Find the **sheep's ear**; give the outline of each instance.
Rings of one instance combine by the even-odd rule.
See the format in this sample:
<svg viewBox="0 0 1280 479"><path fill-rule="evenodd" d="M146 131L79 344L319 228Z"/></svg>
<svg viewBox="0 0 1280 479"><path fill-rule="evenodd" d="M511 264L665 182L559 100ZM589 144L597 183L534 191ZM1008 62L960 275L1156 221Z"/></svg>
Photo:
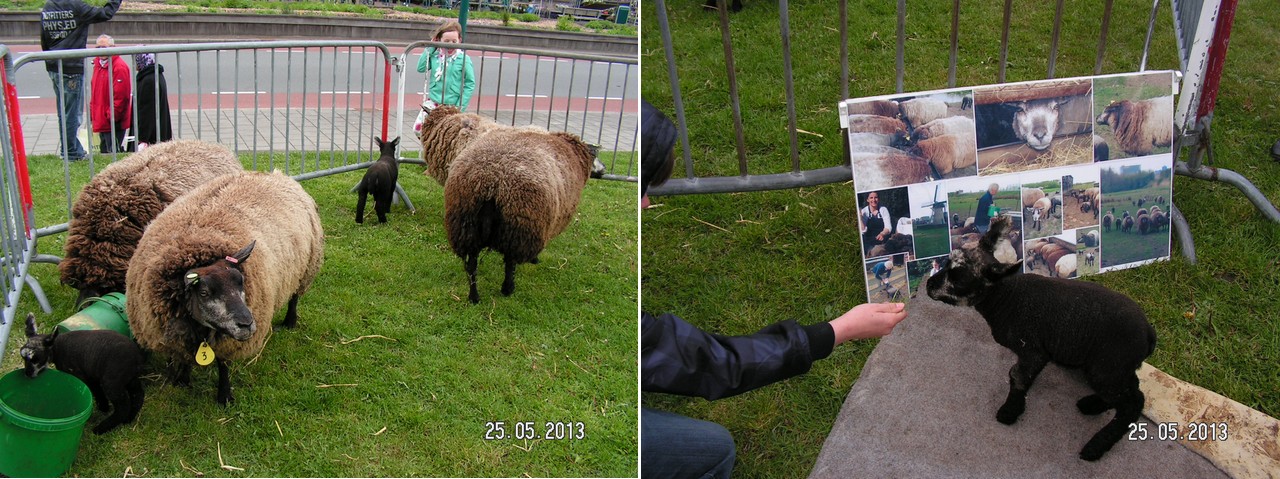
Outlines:
<svg viewBox="0 0 1280 479"><path fill-rule="evenodd" d="M374 141L375 145L376 145L381 149L383 142L380 137L379 137L375 135L375 136L372 137Z"/></svg>
<svg viewBox="0 0 1280 479"><path fill-rule="evenodd" d="M398 145L400 141L400 137L397 137L391 141L390 144L393 148L398 147Z"/></svg>
<svg viewBox="0 0 1280 479"><path fill-rule="evenodd" d="M194 270L188 270L184 275L183 281L185 287L189 288L198 283L200 277L199 273Z"/></svg>
<svg viewBox="0 0 1280 479"><path fill-rule="evenodd" d="M26 336L30 338L37 335L37 332L35 322L35 317L33 313L28 313L25 320L26 326Z"/></svg>
<svg viewBox="0 0 1280 479"><path fill-rule="evenodd" d="M1022 270L1023 261L1021 260L1011 264L998 262L988 268L986 274L987 278L993 281L996 281L1007 276L1015 274Z"/></svg>
<svg viewBox="0 0 1280 479"><path fill-rule="evenodd" d="M238 266L240 266L250 255L256 244L256 240L253 241L230 257L228 257L228 261Z"/></svg>

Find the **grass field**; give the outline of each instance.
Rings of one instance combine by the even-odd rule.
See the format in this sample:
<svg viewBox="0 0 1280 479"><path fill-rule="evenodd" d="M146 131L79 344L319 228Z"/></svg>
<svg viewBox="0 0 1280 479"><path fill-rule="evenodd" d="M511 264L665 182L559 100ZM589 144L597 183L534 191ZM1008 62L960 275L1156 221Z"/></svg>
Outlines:
<svg viewBox="0 0 1280 479"><path fill-rule="evenodd" d="M216 369L196 369L192 389L174 387L155 374L145 377L146 402L137 421L100 437L87 432L68 476L260 476L289 477L468 476L632 476L637 474L636 333L636 231L634 183L589 181L575 221L543 251L540 264L518 267L515 294L505 298L499 292L503 271L500 254L483 253L479 267L480 305L467 303L467 282L462 263L449 249L443 228L442 189L417 166L402 164L400 181L417 208L416 214L394 205L387 224L379 225L371 211L364 225L353 223L356 196L347 192L364 171L339 174L301 183L317 201L326 236L325 263L311 290L299 302L299 328L273 334L258 361L233 364L231 379L237 401L227 408L215 403ZM30 158L39 226L66 220L61 162L51 156ZM41 281L55 310L51 316L37 313L42 331L73 313L74 290L59 284L55 265L36 264L30 274ZM516 422L532 422L539 437L546 434L547 423L582 423L583 439L485 440L501 420L508 437L516 433ZM15 327L6 346L3 370L22 366L16 352L26 338ZM39 239L39 252L61 256L65 233ZM86 163L72 164L74 191L88 178ZM28 291L19 306L19 314L39 310ZM96 411L89 421L94 425L104 416ZM157 371L163 360L157 356L150 361ZM222 463L244 471L220 469Z"/></svg>
<svg viewBox="0 0 1280 479"><path fill-rule="evenodd" d="M803 324L831 319L864 300L853 188L839 184L783 191L653 198L663 206L642 213L643 309L655 313L672 312L711 332L746 335L778 320L795 319ZM1159 336L1159 345L1148 361L1158 368L1274 416L1280 415L1280 313L1275 300L1280 296L1280 225L1266 221L1233 186L1180 177L1175 180L1177 206L1187 215L1199 258L1195 265L1176 255L1171 261L1080 279L1104 284L1134 298L1144 308ZM785 478L807 476L837 413L876 341L857 341L844 344L807 374L740 396L714 401L645 393L644 404L724 424L737 443L736 477ZM1269 198L1280 201L1280 166L1267 158L1280 124L1280 104L1273 66L1280 63L1280 9L1260 2L1242 2L1237 13L1213 126L1217 165L1247 174ZM736 176L738 165L721 36L716 15L694 2L667 4L695 175ZM750 2L730 19L745 132L745 149L752 173L790 172L790 141L777 2ZM845 162L835 105L840 99L839 23L835 3L806 0L789 2L797 123L800 132L797 147L802 170L832 166ZM867 2L849 6L850 97L894 93L895 3ZM905 92L946 88L950 30L949 1L908 2ZM1001 2L966 2L960 19L959 86L994 83L999 65ZM1045 78L1054 11L1053 3L1017 4L1013 13L1007 80L1020 81ZM1065 2L1056 77L1092 75L1103 0ZM1151 1L1118 0L1110 24L1102 73L1137 71ZM675 112L658 21L642 24L642 97L670 114ZM1148 69L1178 69L1168 2L1161 2ZM656 19L655 2L641 2L645 19Z"/></svg>
<svg viewBox="0 0 1280 479"><path fill-rule="evenodd" d="M914 234L915 258L923 258L947 254L950 249L950 242L947 225L943 224L933 224L935 225L916 226L913 229Z"/></svg>

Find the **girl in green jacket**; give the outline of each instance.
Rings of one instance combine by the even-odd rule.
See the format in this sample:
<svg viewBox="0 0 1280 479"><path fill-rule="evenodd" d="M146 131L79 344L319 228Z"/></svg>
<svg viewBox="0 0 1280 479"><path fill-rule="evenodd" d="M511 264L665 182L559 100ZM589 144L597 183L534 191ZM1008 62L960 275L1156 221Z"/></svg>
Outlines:
<svg viewBox="0 0 1280 479"><path fill-rule="evenodd" d="M462 111L466 111L475 87L475 77L472 62L468 55L461 49L428 47L418 59L417 72L427 73L425 85L426 97L423 102L423 111L415 125L416 130L427 112L439 105L455 105ZM433 32L432 40L437 42L460 43L461 26L457 21L451 20L444 23Z"/></svg>

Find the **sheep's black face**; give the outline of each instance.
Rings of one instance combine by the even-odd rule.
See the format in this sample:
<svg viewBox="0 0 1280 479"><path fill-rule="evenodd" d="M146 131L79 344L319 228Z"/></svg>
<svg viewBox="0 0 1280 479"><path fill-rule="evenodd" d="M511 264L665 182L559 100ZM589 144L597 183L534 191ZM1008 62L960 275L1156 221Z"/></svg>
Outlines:
<svg viewBox="0 0 1280 479"><path fill-rule="evenodd" d="M53 344L55 336L51 334L36 334L35 319L33 314L29 313L26 319L26 333L28 340L19 350L24 363L24 374L30 378L35 378L47 368L51 360Z"/></svg>
<svg viewBox="0 0 1280 479"><path fill-rule="evenodd" d="M241 341L249 339L256 330L255 322L252 314L245 303L244 276L238 269L222 265L215 265L189 271L184 279L187 284L187 307L194 320L199 324Z"/></svg>
<svg viewBox="0 0 1280 479"><path fill-rule="evenodd" d="M1003 238L1011 227L1011 220L1006 216L1000 216L992 225L988 233L975 243L968 243L952 251L949 257L942 266L942 270L928 279L926 283L926 293L933 299L957 306L970 306L980 301L985 296L985 292L998 280L1021 269L1021 261L1013 264L1000 263L993 254L999 241L1008 241Z"/></svg>

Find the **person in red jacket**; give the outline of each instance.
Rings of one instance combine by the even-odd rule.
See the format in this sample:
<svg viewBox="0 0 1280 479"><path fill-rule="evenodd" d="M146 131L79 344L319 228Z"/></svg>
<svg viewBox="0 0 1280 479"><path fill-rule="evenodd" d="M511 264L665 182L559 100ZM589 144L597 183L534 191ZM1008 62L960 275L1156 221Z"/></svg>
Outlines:
<svg viewBox="0 0 1280 479"><path fill-rule="evenodd" d="M91 93L90 112L93 131L98 134L101 141L101 153L109 153L124 151L122 145L125 135L132 123L131 97L132 93L131 81L132 76L126 63L121 57L112 55L96 57L93 61L93 73L91 83ZM115 47L114 38L104 34L97 38L97 48Z"/></svg>

